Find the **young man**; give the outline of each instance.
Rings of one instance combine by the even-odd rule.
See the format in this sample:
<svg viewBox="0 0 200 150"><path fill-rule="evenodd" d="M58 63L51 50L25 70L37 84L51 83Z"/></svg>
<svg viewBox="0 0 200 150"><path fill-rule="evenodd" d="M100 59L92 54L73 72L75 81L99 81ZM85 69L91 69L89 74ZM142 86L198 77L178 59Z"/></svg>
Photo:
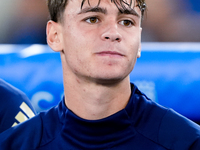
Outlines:
<svg viewBox="0 0 200 150"><path fill-rule="evenodd" d="M16 88L4 81L5 80L0 79L0 121L0 133L28 119L34 116L35 116L36 113L30 101L26 95L22 92Z"/></svg>
<svg viewBox="0 0 200 150"><path fill-rule="evenodd" d="M42 113L26 122L7 131L0 135L0 150L14 149L27 150L31 149L40 150L61 150L67 149L71 150L88 149L96 150L100 149L137 150L165 150L169 149L182 150L195 150L200 149L200 127L172 110L162 107L150 100L138 90L134 84L130 83L129 74L134 67L136 60L140 56L141 42L140 44L141 32L141 19L145 8L145 4L144 0L129 1L117 0L92 0L88 1L82 0L71 0L67 1L55 0L49 0L48 4L52 20L47 23L47 40L50 47L55 51L60 52L63 68L65 96L58 106L53 108L46 112Z"/></svg>

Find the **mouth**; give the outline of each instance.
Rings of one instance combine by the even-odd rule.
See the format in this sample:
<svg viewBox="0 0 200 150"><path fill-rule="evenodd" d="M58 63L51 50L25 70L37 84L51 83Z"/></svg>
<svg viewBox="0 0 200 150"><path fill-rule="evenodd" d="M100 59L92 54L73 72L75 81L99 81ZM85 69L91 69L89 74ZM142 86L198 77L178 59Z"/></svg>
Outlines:
<svg viewBox="0 0 200 150"><path fill-rule="evenodd" d="M114 51L104 51L96 53L98 55L103 56L116 57L124 57L124 55L118 52Z"/></svg>

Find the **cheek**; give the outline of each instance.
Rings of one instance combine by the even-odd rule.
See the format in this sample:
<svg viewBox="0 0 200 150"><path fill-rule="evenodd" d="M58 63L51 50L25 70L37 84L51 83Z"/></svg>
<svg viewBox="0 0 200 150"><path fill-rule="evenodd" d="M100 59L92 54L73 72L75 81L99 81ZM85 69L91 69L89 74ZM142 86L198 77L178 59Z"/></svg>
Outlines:
<svg viewBox="0 0 200 150"><path fill-rule="evenodd" d="M82 25L78 26L80 25L75 24L74 26L69 26L65 31L65 36L63 37L67 37L65 39L65 43L67 43L66 46L71 45L69 46L73 46L76 50L77 48L84 49L89 49L89 47L92 47L92 43L94 43L96 38L98 34L96 33L95 32L93 29L89 29L82 27Z"/></svg>
<svg viewBox="0 0 200 150"><path fill-rule="evenodd" d="M77 70L77 72L80 68L84 68L84 64L85 66L89 59L89 53L87 52L89 48L85 44L81 44L80 41L74 42L76 41L73 41L77 39L72 40L72 38L70 41L66 42L65 47L65 55L66 63L71 67L69 68L73 68Z"/></svg>
<svg viewBox="0 0 200 150"><path fill-rule="evenodd" d="M137 53L140 48L140 39L137 37L138 38L132 37L132 40L130 37L130 39L126 44L130 45L129 46L129 51L130 49L129 53L133 55L137 54Z"/></svg>
<svg viewBox="0 0 200 150"><path fill-rule="evenodd" d="M140 40L139 40L135 38L136 39L131 40L127 43L129 43L128 51L129 49L128 54L128 60L131 66L135 64L136 61L138 56L138 52L140 48Z"/></svg>

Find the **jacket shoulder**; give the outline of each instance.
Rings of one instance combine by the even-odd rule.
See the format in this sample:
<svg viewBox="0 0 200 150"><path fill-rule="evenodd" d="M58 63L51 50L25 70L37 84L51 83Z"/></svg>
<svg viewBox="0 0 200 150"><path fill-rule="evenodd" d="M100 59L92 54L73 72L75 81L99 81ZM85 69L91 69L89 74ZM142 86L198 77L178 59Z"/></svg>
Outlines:
<svg viewBox="0 0 200 150"><path fill-rule="evenodd" d="M158 138L160 143L166 147L170 149L191 149L191 147L194 147L200 149L200 126L195 123L194 122L179 114L173 110L171 109L169 109L163 118L161 123L160 126Z"/></svg>
<svg viewBox="0 0 200 150"><path fill-rule="evenodd" d="M147 97L137 89L136 90L136 102L134 107L139 108L134 110L138 110L136 116L139 118L134 118L138 121L135 124L137 131L145 137L166 148L166 149L189 150L187 149L195 150L200 149L200 126L183 116L171 109L167 108L164 107L154 102Z"/></svg>

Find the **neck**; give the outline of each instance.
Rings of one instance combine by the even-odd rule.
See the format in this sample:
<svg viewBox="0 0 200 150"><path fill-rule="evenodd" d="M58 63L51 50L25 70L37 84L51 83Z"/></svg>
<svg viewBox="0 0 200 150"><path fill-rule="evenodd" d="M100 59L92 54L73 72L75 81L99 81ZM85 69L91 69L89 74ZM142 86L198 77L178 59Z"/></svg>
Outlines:
<svg viewBox="0 0 200 150"><path fill-rule="evenodd" d="M91 83L85 83L82 81L75 79L76 80L70 79L64 79L65 99L65 103L69 109L73 111L76 115L82 118L90 120L95 120L104 118L109 116L125 108L129 100L131 94L131 90L129 78L128 77L116 84L110 85L101 84L93 82Z"/></svg>

